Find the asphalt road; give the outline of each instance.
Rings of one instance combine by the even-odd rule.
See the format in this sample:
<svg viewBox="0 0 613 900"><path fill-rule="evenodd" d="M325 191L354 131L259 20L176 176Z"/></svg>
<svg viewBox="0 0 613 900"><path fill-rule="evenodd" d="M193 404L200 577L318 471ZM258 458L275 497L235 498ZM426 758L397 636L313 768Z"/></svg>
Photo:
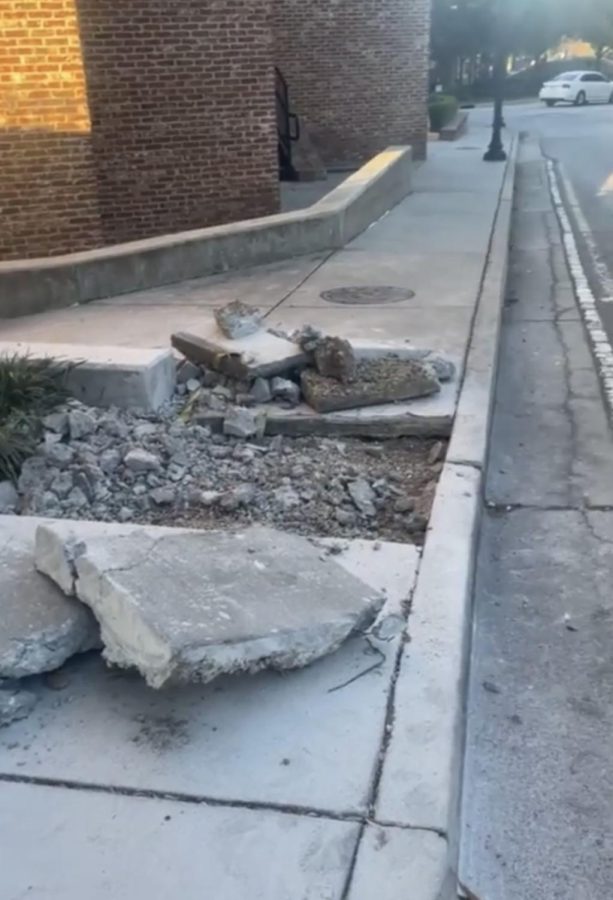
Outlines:
<svg viewBox="0 0 613 900"><path fill-rule="evenodd" d="M613 435L551 200L547 157L562 159L604 264L613 272L613 191L607 192L607 145L613 172L613 108L541 110L533 104L508 108L507 121L512 128L530 133L521 146L496 398L485 489L486 505L477 560L474 602L475 613L469 684L459 878L476 900L608 900L613 897L613 496Z"/></svg>
<svg viewBox="0 0 613 900"><path fill-rule="evenodd" d="M613 105L591 105L579 108L567 105L548 108L537 101L506 105L505 118L508 128L518 132L526 132L538 140L545 156L562 165L583 214L581 221L574 221L583 262L590 278L592 290L599 303L599 310L610 340L613 344ZM480 108L471 112L471 118L482 121L491 119L491 109Z"/></svg>

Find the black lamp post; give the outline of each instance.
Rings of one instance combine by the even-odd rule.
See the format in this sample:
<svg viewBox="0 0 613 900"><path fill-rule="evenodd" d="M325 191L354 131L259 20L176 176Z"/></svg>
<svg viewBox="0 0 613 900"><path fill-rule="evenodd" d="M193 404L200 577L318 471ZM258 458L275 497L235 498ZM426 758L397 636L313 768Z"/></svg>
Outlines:
<svg viewBox="0 0 613 900"><path fill-rule="evenodd" d="M495 22L496 38L496 46L493 71L494 93L494 114L491 140L488 148L483 157L484 161L506 161L507 156L502 143L501 131L504 124L503 111L504 88L506 76L506 55L503 48L500 33L500 24Z"/></svg>

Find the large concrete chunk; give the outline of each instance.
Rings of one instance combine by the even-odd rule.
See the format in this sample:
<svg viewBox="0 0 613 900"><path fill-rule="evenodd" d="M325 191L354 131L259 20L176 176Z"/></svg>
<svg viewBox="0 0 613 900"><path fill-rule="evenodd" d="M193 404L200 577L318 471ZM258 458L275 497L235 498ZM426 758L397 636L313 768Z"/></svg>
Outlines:
<svg viewBox="0 0 613 900"><path fill-rule="evenodd" d="M361 407L385 404L431 395L440 391L440 385L434 370L418 361L396 359L392 357L359 362L354 379L347 384L309 369L302 372L301 380L303 393L307 402L319 413L324 413Z"/></svg>
<svg viewBox="0 0 613 900"><path fill-rule="evenodd" d="M72 655L99 645L99 629L90 611L76 600L66 597L57 586L37 572L34 567L34 542L36 526L35 520L12 516L0 518L0 678L19 678L55 669Z"/></svg>
<svg viewBox="0 0 613 900"><path fill-rule="evenodd" d="M181 332L174 333L171 337L172 346L195 364L203 365L235 378L253 380L259 377L267 378L303 367L309 359L297 344L264 330L241 338L233 339L226 337L212 323L207 327L203 326L201 333L197 335Z"/></svg>
<svg viewBox="0 0 613 900"><path fill-rule="evenodd" d="M222 673L255 672L264 668L284 669L301 667L336 649L353 631L368 626L382 605L384 597L353 576L305 538L256 526L241 532L186 532L175 534L153 528L141 528L128 535L114 533L112 526L104 536L66 537L66 530L53 525L42 525L36 534L36 566L90 607L100 623L105 656L112 664L137 667L152 687L160 687L172 681L210 681Z"/></svg>

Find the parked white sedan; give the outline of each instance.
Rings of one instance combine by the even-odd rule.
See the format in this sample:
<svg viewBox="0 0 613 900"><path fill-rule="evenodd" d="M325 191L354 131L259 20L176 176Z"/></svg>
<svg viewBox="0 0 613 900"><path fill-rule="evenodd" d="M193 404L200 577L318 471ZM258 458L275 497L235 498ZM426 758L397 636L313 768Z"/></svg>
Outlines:
<svg viewBox="0 0 613 900"><path fill-rule="evenodd" d="M544 83L538 97L548 106L553 106L559 102L565 102L580 106L589 103L613 103L613 83L600 73L593 71L571 71L560 74L550 81Z"/></svg>

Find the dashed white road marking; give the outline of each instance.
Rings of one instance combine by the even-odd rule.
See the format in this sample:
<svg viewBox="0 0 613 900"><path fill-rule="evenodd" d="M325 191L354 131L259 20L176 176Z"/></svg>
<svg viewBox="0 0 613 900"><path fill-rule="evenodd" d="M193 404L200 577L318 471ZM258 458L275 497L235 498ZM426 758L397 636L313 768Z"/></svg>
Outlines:
<svg viewBox="0 0 613 900"><path fill-rule="evenodd" d="M604 296L599 299L602 303L613 302L613 285L607 265L602 259L591 229L582 209L573 186L564 169L563 165L559 162L556 169L548 159L548 166L553 167L553 175L562 181L570 210L584 241L593 265L603 289Z"/></svg>
<svg viewBox="0 0 613 900"><path fill-rule="evenodd" d="M580 309L592 346L610 412L613 413L613 350L603 326L602 320L596 304L596 299L590 286L588 278L582 263L569 216L562 198L557 178L562 180L572 210L580 230L585 237L591 256L592 252L588 239L593 242L593 238L587 222L579 205L572 186L562 171L556 169L552 161L547 159L547 170L551 194L562 232L563 242ZM613 301L613 289L605 300L601 298L600 302ZM610 284L609 274L607 269L605 284Z"/></svg>

